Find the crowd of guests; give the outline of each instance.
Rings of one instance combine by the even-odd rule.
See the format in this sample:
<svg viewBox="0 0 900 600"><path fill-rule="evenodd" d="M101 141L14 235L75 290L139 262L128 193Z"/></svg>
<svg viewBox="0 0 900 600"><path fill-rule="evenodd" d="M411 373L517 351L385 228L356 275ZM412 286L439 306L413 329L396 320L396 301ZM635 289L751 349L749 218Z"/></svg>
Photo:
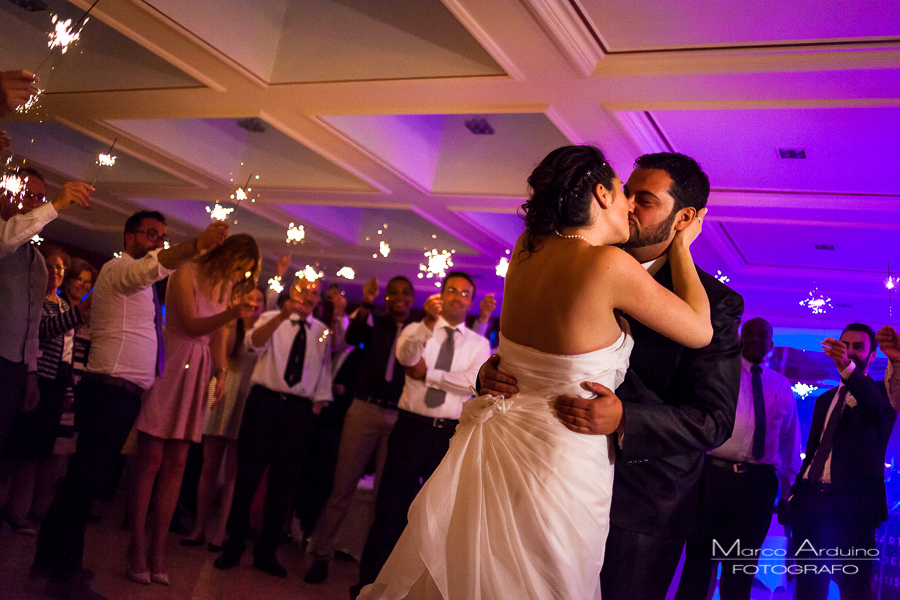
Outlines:
<svg viewBox="0 0 900 600"><path fill-rule="evenodd" d="M180 544L216 552L215 568L227 570L240 564L250 536L253 498L264 489L263 518L253 544L253 567L274 577L288 576L276 553L293 518L300 525L293 532L315 558L303 579L312 585L327 579L339 535L362 475L374 473L375 511L360 562L359 588L374 581L403 531L411 502L447 452L463 406L480 383L493 391L516 382L501 378L485 335L497 306L491 294L477 302L475 280L462 270L446 273L440 292L424 299L422 311L414 311L415 291L410 280L399 274L383 284L372 278L362 288L362 300L351 310L339 288L301 274L289 280L290 257L279 259L275 274L289 284L281 296L258 286L261 258L255 239L214 221L198 237L170 246L164 214L141 210L124 221L122 254L97 268L54 245L29 243L47 223L72 206L89 206L92 186L69 182L48 202L44 177L35 169L22 169L24 192L0 202L0 443L4 455L0 471L9 488L0 516L17 534L38 536L31 577L48 580L46 593L57 598L103 598L91 588L93 573L83 567L84 536L95 501L119 483L122 449L129 449L127 522L131 533L123 573L138 585L169 585L165 544L184 486L195 487L194 522ZM833 360L842 383L817 399L804 460L796 402L787 379L764 364L773 346L773 327L761 318L745 321L737 341L736 318L728 318L735 368L720 395L731 397L730 435L707 445L701 470L685 469L678 503L698 505L649 556L687 547L677 598L709 598L714 588L716 558L723 562L721 598L748 598L760 557L728 562L727 550L735 545L760 550L768 532L774 506L795 537L824 548L834 545L872 548L874 531L887 517L882 462L900 403L900 337L892 328L850 323L838 339L823 340L823 351ZM831 576L851 599L871 597L872 562L861 563L855 573L798 571L798 598L822 598ZM3 73L2 102L6 109L28 98L29 79ZM887 383L874 381L867 373L879 346L889 360ZM647 599L667 590L673 573L659 569L637 583L656 586ZM198 477L184 476L192 443L203 448ZM646 467L652 457L622 461L623 473ZM57 482L61 456L70 453L65 478ZM641 491L627 513L640 520ZM467 316L478 305L478 316L467 325Z"/></svg>

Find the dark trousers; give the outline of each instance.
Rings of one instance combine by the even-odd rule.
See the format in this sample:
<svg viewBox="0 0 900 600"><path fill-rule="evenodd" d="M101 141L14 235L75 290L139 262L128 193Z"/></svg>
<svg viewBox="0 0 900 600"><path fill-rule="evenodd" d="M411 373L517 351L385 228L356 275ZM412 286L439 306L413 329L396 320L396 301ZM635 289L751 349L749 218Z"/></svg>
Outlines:
<svg viewBox="0 0 900 600"><path fill-rule="evenodd" d="M387 457L376 500L375 515L360 561L360 587L373 583L407 524L407 513L420 488L441 462L449 447L449 442L455 431L455 422L447 422L443 428L433 427L428 419L400 409L397 421L388 440Z"/></svg>
<svg viewBox="0 0 900 600"><path fill-rule="evenodd" d="M627 530L611 526L606 545L603 565L600 576L602 597L606 600L664 600L680 560L685 541L683 537L659 537Z"/></svg>
<svg viewBox="0 0 900 600"><path fill-rule="evenodd" d="M27 368L24 362L12 362L0 357L0 448L4 447L7 435L18 411L22 404Z"/></svg>
<svg viewBox="0 0 900 600"><path fill-rule="evenodd" d="M227 552L243 552L250 529L250 510L255 493L267 468L269 469L262 530L254 545L254 555L257 559L268 560L273 558L293 496L301 462L309 446L316 419L309 399L274 392L256 384L251 389L243 416L238 442L238 468L233 501L227 524L228 541L225 548Z"/></svg>
<svg viewBox="0 0 900 600"><path fill-rule="evenodd" d="M65 580L81 570L85 529L93 503L116 475L119 463L119 455L140 410L142 396L117 386L95 380L88 375L80 381L75 390L75 426L78 436L76 450L70 459L67 474L53 501L43 522L38 539L35 563L50 567L52 580Z"/></svg>
<svg viewBox="0 0 900 600"><path fill-rule="evenodd" d="M744 472L736 473L733 468L717 465L707 456L702 472L700 487L700 511L697 530L687 538L686 556L676 600L699 600L711 597L715 584L715 573L719 561L737 541L740 548L759 550L764 542L772 519L774 503L778 490L778 479L774 467L770 465L751 466ZM752 586L758 558L748 558L742 561L722 560L722 572L720 580L720 597L724 600L750 600ZM714 540L718 545L714 556Z"/></svg>
<svg viewBox="0 0 900 600"><path fill-rule="evenodd" d="M814 556L810 549L821 551L836 548L844 552L856 549L872 550L873 557L877 548L874 528L848 522L849 515L842 514L835 504L833 492L816 490L810 485L801 484L791 500L790 513L792 532L792 555L799 571L796 580L796 600L825 600L828 595L829 580L833 579L838 586L841 598L850 598L854 600L868 600L874 598L873 586L873 573L874 561L858 556L828 559L823 551L821 556Z"/></svg>

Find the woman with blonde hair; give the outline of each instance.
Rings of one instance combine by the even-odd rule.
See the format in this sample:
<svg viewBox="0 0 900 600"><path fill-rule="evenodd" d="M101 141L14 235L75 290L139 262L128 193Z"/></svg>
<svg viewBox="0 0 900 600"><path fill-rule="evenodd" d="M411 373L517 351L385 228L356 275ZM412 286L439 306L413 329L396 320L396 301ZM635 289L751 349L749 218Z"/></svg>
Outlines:
<svg viewBox="0 0 900 600"><path fill-rule="evenodd" d="M166 294L167 317L163 331L165 363L162 375L145 396L136 424L138 431L135 475L130 493L131 541L129 548L127 575L132 580L144 584L169 582L164 563L164 547L167 533L177 501L190 442L200 442L205 418L208 384L214 372L218 379L214 394L216 400L221 399L225 389L227 367L225 325L255 312L252 304L245 301L228 308L227 301L234 291L249 290L255 286L259 271L260 254L255 240L247 234L237 234L199 258L182 266L169 278ZM148 548L144 529L152 496L155 518Z"/></svg>

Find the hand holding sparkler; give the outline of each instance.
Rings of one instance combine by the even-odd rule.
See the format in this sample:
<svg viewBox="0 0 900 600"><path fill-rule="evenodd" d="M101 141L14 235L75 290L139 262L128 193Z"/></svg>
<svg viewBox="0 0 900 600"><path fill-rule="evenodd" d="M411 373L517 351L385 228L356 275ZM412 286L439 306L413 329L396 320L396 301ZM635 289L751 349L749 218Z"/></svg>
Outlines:
<svg viewBox="0 0 900 600"><path fill-rule="evenodd" d="M288 270L290 266L291 261L291 257L288 255L282 255L276 262L276 276L283 278L285 274Z"/></svg>
<svg viewBox="0 0 900 600"><path fill-rule="evenodd" d="M210 224L196 239L196 250L200 255L223 243L228 234L229 226L226 222L217 221Z"/></svg>
<svg viewBox="0 0 900 600"><path fill-rule="evenodd" d="M825 338L820 344L825 354L832 359L840 372L842 372L850 365L851 361L847 351L848 349L846 344L838 339L830 338Z"/></svg>
<svg viewBox="0 0 900 600"><path fill-rule="evenodd" d="M91 194L95 191L93 187L83 182L67 182L62 187L55 200L52 201L52 205L57 212L61 212L69 208L74 204L85 208L89 208Z"/></svg>
<svg viewBox="0 0 900 600"><path fill-rule="evenodd" d="M879 347L888 359L896 365L900 365L900 334L891 326L883 326L876 334L876 340Z"/></svg>
<svg viewBox="0 0 900 600"><path fill-rule="evenodd" d="M37 85L37 78L32 72L23 70L10 71L0 72L0 117L4 116L10 112L26 104L32 95L36 94L38 90Z"/></svg>
<svg viewBox="0 0 900 600"><path fill-rule="evenodd" d="M496 299L494 294L487 294L480 303L480 312L478 322L483 324L489 322L493 313L496 308Z"/></svg>
<svg viewBox="0 0 900 600"><path fill-rule="evenodd" d="M425 326L432 330L437 320L440 316L442 312L442 305L441 294L434 294L425 301L423 308L426 314L426 315L422 322Z"/></svg>

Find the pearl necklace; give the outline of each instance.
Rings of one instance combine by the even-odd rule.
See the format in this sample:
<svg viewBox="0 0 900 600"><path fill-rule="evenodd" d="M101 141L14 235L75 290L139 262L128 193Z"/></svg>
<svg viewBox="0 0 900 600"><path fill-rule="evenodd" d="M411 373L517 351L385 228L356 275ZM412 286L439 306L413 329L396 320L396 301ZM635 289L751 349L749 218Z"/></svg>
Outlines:
<svg viewBox="0 0 900 600"><path fill-rule="evenodd" d="M583 236L575 234L571 235L564 235L557 231L553 231L558 237L566 239L580 239L584 241L589 244L591 244L591 242Z"/></svg>

